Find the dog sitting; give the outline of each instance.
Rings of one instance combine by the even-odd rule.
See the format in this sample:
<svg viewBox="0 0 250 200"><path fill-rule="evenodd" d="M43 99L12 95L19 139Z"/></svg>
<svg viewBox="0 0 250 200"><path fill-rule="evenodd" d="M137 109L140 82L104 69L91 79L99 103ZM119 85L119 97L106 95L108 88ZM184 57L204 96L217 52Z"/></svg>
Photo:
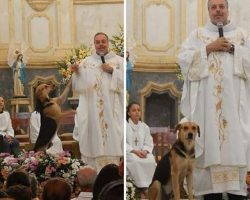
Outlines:
<svg viewBox="0 0 250 200"><path fill-rule="evenodd" d="M178 139L172 147L169 153L164 156L159 162L156 168L152 181L151 185L149 186L149 190L148 194L149 196L149 200L169 200L171 197L171 192L173 192L174 198L176 200L180 200L180 188L182 185L186 176L188 195L189 200L193 199L193 172L195 161L195 152L194 150L195 138L197 134L200 135L200 131L198 125L192 122L184 122L176 126L175 131L176 133L178 130Z"/></svg>
<svg viewBox="0 0 250 200"><path fill-rule="evenodd" d="M41 124L39 134L37 140L35 144L34 151L42 151L46 150L49 146L58 128L58 125L61 119L69 115L75 114L75 111L73 110L62 112L60 106L66 99L67 96L70 90L71 82L72 81L70 81L65 88L63 92L60 96L55 98L51 98L49 97L49 93L53 90L53 86L52 85L44 84L38 85L35 91L35 96L36 96L38 112L40 112L41 116Z"/></svg>

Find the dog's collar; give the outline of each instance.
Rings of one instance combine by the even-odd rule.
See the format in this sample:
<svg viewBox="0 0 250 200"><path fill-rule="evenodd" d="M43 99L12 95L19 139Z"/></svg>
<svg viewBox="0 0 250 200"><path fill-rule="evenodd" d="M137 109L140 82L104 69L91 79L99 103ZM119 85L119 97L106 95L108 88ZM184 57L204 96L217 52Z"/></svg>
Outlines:
<svg viewBox="0 0 250 200"><path fill-rule="evenodd" d="M173 145L172 149L173 148L174 149L176 153L182 157L187 158L195 158L195 156L194 147L193 150L192 148L190 152L186 152L184 146L184 144L182 142L178 141Z"/></svg>

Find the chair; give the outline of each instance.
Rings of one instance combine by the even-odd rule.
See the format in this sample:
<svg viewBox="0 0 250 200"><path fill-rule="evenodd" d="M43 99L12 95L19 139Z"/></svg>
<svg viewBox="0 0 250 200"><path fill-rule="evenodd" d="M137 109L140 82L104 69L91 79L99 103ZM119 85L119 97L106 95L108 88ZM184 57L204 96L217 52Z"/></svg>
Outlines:
<svg viewBox="0 0 250 200"><path fill-rule="evenodd" d="M12 125L14 130L15 136L18 140L20 144L21 148L25 148L23 147L27 144L29 144L29 131L30 119L31 113L27 112L24 112L20 113L15 113L14 118L12 120Z"/></svg>
<svg viewBox="0 0 250 200"><path fill-rule="evenodd" d="M150 128L153 139L154 146L153 153L155 157L156 162L159 162L164 155L169 152L169 151L176 140L176 135L173 130L172 130L168 127L152 127Z"/></svg>

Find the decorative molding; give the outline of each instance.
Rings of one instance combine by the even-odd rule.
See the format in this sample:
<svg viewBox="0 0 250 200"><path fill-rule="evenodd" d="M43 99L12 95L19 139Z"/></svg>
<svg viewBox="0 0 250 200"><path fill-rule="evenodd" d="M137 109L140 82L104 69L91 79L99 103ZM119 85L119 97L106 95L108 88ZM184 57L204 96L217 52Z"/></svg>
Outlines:
<svg viewBox="0 0 250 200"><path fill-rule="evenodd" d="M207 9L207 5L206 7L205 2L204 0L200 0L200 2L199 0L197 5L198 19L198 27L200 27L204 25L205 23L205 9Z"/></svg>
<svg viewBox="0 0 250 200"><path fill-rule="evenodd" d="M14 12L14 4L13 0L9 0L8 8L9 22L9 40L11 40L11 38L14 38L15 29Z"/></svg>
<svg viewBox="0 0 250 200"><path fill-rule="evenodd" d="M134 3L134 8L133 19L134 17L133 24L133 33L134 31L133 36L136 40L137 39L138 27L139 29L138 22L138 13L139 15L138 6L138 1L133 1Z"/></svg>
<svg viewBox="0 0 250 200"><path fill-rule="evenodd" d="M35 89L39 84L43 83L47 83L52 84L57 88L60 86L60 82L58 82L54 75L45 77L39 76L35 76L33 80L28 83L30 90L30 92L31 106L34 111L34 93Z"/></svg>
<svg viewBox="0 0 250 200"><path fill-rule="evenodd" d="M33 52L39 53L48 52L53 46L53 32L52 19L50 17L43 13L39 13L41 14L34 14L28 17L28 41L29 45ZM49 42L46 48L42 48L44 49L34 47L32 41L32 35L31 31L32 31L31 23L34 18L36 18L37 17L42 17L47 18L48 22L49 36Z"/></svg>
<svg viewBox="0 0 250 200"><path fill-rule="evenodd" d="M176 72L178 68L178 64L176 63L166 63L162 64L158 63L140 63L136 62L134 65L133 71L138 72L170 72L168 73L172 72Z"/></svg>
<svg viewBox="0 0 250 200"><path fill-rule="evenodd" d="M9 0L9 1L3 1L1 4L3 4L3 5L1 5L0 11L2 15L4 12L5 9L6 9L7 6L7 9L8 9L8 13L10 12L10 5L11 5L11 1ZM0 46L1 48L0 49L2 49L3 45L8 44L8 41L4 41L4 39L3 39L3 31L0 31ZM12 16L10 14L6 15L6 18L8 18L8 24L6 23L6 20L4 20L5 23L6 24L8 25L8 28L7 28L7 26L4 26L4 24L1 24L2 28L4 27L5 29L9 29L8 31L9 31L8 34L10 34L10 26L8 24L11 24L9 23L10 22L10 17ZM2 23L4 22L1 19ZM1 18L1 15L0 18ZM13 5L13 4L12 4Z"/></svg>
<svg viewBox="0 0 250 200"><path fill-rule="evenodd" d="M6 50L7 49L8 51L9 43L0 43L0 50ZM1 58L1 54L0 56Z"/></svg>
<svg viewBox="0 0 250 200"><path fill-rule="evenodd" d="M119 4L124 3L124 0L73 0L73 4L77 5L92 4L117 4L115 3Z"/></svg>
<svg viewBox="0 0 250 200"><path fill-rule="evenodd" d="M135 55L137 55L136 61L135 61L133 70L136 71L158 72L176 72L177 68L177 60L176 56L170 56L164 55L158 56L149 54L147 55L142 55L138 49L136 49Z"/></svg>
<svg viewBox="0 0 250 200"><path fill-rule="evenodd" d="M30 51L27 64L27 68L32 69L37 69L54 68L58 68L56 67L58 60L59 62L60 58L64 57L66 53L71 51L71 48L59 48L61 49L57 49L51 53L37 53L35 54L31 52ZM0 68L7 68L9 67L7 63L8 51L8 49L4 50L1 50L0 53Z"/></svg>
<svg viewBox="0 0 250 200"><path fill-rule="evenodd" d="M142 43L145 48L150 51L157 51L157 52L161 51L165 52L166 51L174 45L174 7L171 7L168 2L169 1L163 0L156 0L152 1L147 1L145 2L147 3L143 4L142 13ZM162 46L154 46L150 44L146 41L146 23L148 23L144 20L146 20L146 9L152 5L163 5L167 8L168 8L170 14L169 17L169 22L170 27L169 31L170 37L166 44Z"/></svg>
<svg viewBox="0 0 250 200"><path fill-rule="evenodd" d="M74 11L73 6L73 2L70 0L68 3L71 5L67 8L69 9L70 25L71 25L69 29L71 30L70 33L70 37L71 43L69 44L63 44L62 39L62 34L63 36L62 29L63 24L61 14L62 16L62 12L61 0L57 0L56 4L58 16L57 24L58 30L58 44L59 48L68 48L72 49L73 47L75 33L75 28L74 23L75 25L74 17L76 16L73 16Z"/></svg>
<svg viewBox="0 0 250 200"><path fill-rule="evenodd" d="M145 116L145 106L146 98L148 97L154 92L158 94L162 94L168 91L171 95L180 99L181 95L181 92L178 90L173 82L169 82L164 84L159 84L149 81L145 87L140 91L140 96L141 112L142 119L144 122Z"/></svg>
<svg viewBox="0 0 250 200"><path fill-rule="evenodd" d="M186 0L182 0L181 3L181 29L180 36L181 40L180 43L181 43L185 40L186 36L186 21L187 9L186 11L187 7L187 3Z"/></svg>
<svg viewBox="0 0 250 200"><path fill-rule="evenodd" d="M33 10L40 12L45 10L53 1L54 0L26 0L27 2Z"/></svg>

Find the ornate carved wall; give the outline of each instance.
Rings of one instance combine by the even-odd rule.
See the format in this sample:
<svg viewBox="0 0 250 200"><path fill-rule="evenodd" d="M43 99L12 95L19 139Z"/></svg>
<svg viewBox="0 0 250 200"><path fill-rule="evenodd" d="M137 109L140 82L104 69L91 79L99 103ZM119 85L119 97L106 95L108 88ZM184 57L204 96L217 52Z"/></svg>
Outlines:
<svg viewBox="0 0 250 200"><path fill-rule="evenodd" d="M0 92L6 99L11 98L13 89L12 72L7 63L8 59L8 52L9 46L13 41L19 49L21 44L25 43L27 47L27 53L28 58L27 67L27 87L30 80L34 79L36 75L44 77L54 75L60 82L60 77L57 71L56 66L57 61L62 58L69 52L71 48L79 46L80 44L93 45L93 37L96 32L105 32L110 36L118 34L119 30L119 24L123 26L123 0L0 0L0 78ZM25 88L26 94L30 96L29 88Z"/></svg>
<svg viewBox="0 0 250 200"><path fill-rule="evenodd" d="M136 56L136 61L134 71L140 71L157 72L161 71L172 72L176 69L176 57L178 54L179 49L182 43L190 32L196 28L205 24L208 19L207 10L207 0L136 0L138 1L130 0L126 0L127 24L127 36L128 48L135 45L133 52ZM230 12L230 19L235 23L250 31L250 25L248 22L250 18L250 14L247 8L250 2L246 0L239 1L235 0L229 0Z"/></svg>
<svg viewBox="0 0 250 200"><path fill-rule="evenodd" d="M28 47L28 54L29 58L28 63L28 68L34 68L38 67L47 68L53 68L58 58L64 56L66 51L82 43L89 45L93 43L93 35L97 32L101 31L105 32L109 35L113 35L119 32L118 24L123 25L123 0L53 0L0 0L0 23L1 27L0 40L0 67L6 67L7 63L7 53L10 41L14 40L17 45L24 41Z"/></svg>

